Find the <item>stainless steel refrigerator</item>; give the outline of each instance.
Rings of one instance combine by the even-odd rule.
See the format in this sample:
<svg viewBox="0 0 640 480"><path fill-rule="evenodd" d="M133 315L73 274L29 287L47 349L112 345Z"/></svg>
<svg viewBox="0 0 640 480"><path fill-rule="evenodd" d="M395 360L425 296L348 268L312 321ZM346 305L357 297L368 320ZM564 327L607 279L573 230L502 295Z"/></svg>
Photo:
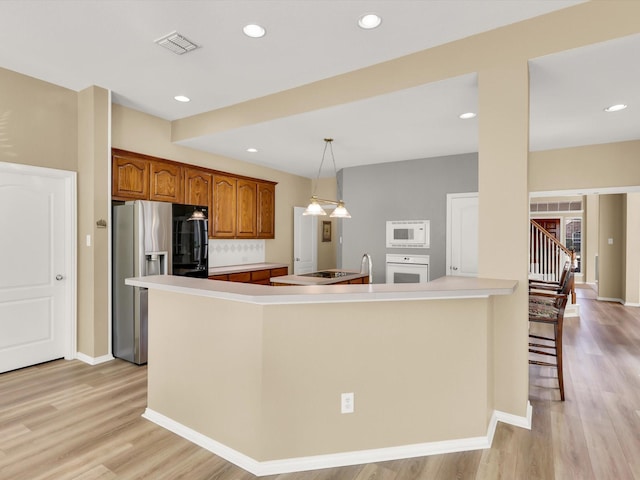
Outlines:
<svg viewBox="0 0 640 480"><path fill-rule="evenodd" d="M140 365L147 362L148 290L143 288L124 285L125 278L162 274L172 274L171 242L172 238L172 204L163 202L135 201L113 206L113 287L112 291L113 301L113 355Z"/></svg>

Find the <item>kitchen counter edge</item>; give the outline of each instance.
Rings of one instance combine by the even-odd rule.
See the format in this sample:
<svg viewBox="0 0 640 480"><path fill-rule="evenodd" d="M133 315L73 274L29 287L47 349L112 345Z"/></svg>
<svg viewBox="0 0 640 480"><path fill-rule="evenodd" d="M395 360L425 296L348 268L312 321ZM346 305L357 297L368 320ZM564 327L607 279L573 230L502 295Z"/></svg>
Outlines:
<svg viewBox="0 0 640 480"><path fill-rule="evenodd" d="M482 298L495 295L510 295L517 289L518 280L487 279L474 277L443 277L424 284L372 284L350 285L275 286L260 285L167 275L128 278L124 281L127 285L172 292L264 305L312 303L360 302L469 298Z"/></svg>

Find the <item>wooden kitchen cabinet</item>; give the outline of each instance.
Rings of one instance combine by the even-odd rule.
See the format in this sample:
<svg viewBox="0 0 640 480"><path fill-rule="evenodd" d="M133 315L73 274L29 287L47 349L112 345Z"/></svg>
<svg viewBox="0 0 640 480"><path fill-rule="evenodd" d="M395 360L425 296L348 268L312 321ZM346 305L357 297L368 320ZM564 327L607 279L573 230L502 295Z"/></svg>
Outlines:
<svg viewBox="0 0 640 480"><path fill-rule="evenodd" d="M251 272L239 272L235 273L229 274L229 281L234 282L252 283L251 282Z"/></svg>
<svg viewBox="0 0 640 480"><path fill-rule="evenodd" d="M278 267L271 269L264 269L241 272L237 272L226 274L213 275L208 277L211 280L232 281L256 284L270 285L270 278L280 276L288 275L288 267Z"/></svg>
<svg viewBox="0 0 640 480"><path fill-rule="evenodd" d="M272 277L285 276L289 274L288 271L288 267L278 267L280 268L271 269L270 273L270 277Z"/></svg>
<svg viewBox="0 0 640 480"><path fill-rule="evenodd" d="M237 211L236 230L236 238L256 238L257 214L257 189L256 182L244 179L237 179L236 193L237 197L236 204Z"/></svg>
<svg viewBox="0 0 640 480"><path fill-rule="evenodd" d="M208 206L209 216L212 211L212 191L213 175L207 170L189 167L184 167L184 204L192 205Z"/></svg>
<svg viewBox="0 0 640 480"><path fill-rule="evenodd" d="M267 183L257 182L257 238L275 238L275 184Z"/></svg>
<svg viewBox="0 0 640 480"><path fill-rule="evenodd" d="M134 158L117 154L113 154L112 159L112 197L117 200L134 199L148 199L149 193L149 161L142 159Z"/></svg>
<svg viewBox="0 0 640 480"><path fill-rule="evenodd" d="M210 229L212 237L221 238L234 238L236 235L236 222L237 218L236 211L236 201L237 179L233 177L213 174L213 210L210 214Z"/></svg>
<svg viewBox="0 0 640 480"><path fill-rule="evenodd" d="M150 162L150 189L149 200L161 201L184 204L183 178L183 168L178 164L155 160Z"/></svg>
<svg viewBox="0 0 640 480"><path fill-rule="evenodd" d="M135 199L161 201L173 203L195 205L205 205L209 207L209 238L270 239L275 238L275 182L236 175L118 149L112 148L112 196L114 200L130 200Z"/></svg>

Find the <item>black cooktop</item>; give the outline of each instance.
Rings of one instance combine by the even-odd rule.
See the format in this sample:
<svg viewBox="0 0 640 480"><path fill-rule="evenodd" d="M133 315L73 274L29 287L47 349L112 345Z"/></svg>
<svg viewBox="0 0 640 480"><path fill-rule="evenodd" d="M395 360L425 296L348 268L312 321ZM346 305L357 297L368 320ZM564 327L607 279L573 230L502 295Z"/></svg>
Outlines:
<svg viewBox="0 0 640 480"><path fill-rule="evenodd" d="M337 278L349 275L352 272L338 271L320 271L299 275L302 276L310 277L331 278Z"/></svg>

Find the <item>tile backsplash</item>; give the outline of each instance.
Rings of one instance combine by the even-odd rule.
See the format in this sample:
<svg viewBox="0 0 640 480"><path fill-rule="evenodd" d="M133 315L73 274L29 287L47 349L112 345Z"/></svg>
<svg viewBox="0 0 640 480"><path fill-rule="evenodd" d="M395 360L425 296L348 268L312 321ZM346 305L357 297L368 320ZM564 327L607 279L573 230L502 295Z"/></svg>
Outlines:
<svg viewBox="0 0 640 480"><path fill-rule="evenodd" d="M209 239L209 267L218 267L222 266L246 264L261 263L265 261L265 240L247 240L231 239L227 240Z"/></svg>

